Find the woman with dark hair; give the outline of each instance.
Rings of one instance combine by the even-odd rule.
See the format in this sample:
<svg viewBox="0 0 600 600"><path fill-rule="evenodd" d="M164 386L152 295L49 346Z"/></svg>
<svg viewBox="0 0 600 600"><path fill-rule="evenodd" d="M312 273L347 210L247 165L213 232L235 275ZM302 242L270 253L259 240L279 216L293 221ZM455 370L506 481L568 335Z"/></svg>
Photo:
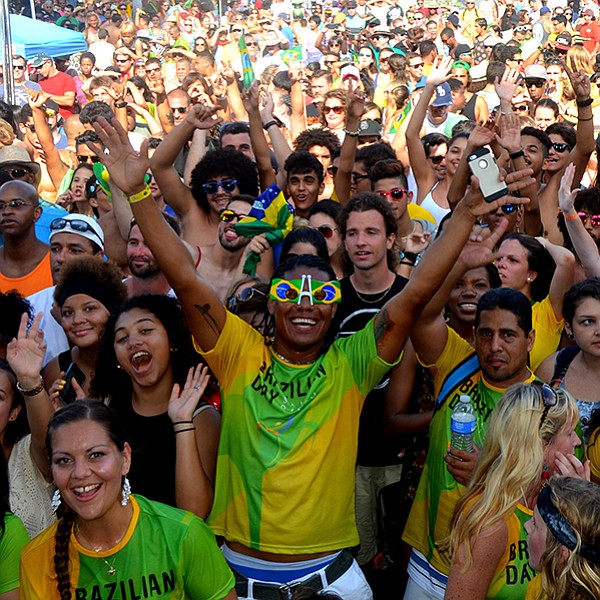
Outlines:
<svg viewBox="0 0 600 600"><path fill-rule="evenodd" d="M571 287L565 295L562 309L567 335L576 344L562 349L547 357L537 370L536 375L553 386L567 389L576 398L584 441L586 445L593 430L591 426L592 414L600 409L600 350L598 346L598 337L600 333L600 278L595 277L578 283Z"/></svg>
<svg viewBox="0 0 600 600"><path fill-rule="evenodd" d="M67 191L59 195L56 200L56 204L62 207L69 212L82 214L93 217L93 210L85 193L87 181L94 175L92 164L87 163L81 163L75 168Z"/></svg>
<svg viewBox="0 0 600 600"><path fill-rule="evenodd" d="M281 256L280 260L282 263L292 256L306 255L312 255L317 256L326 262L329 262L329 255L327 245L323 234L317 229L310 227L298 227L288 234L283 243L281 251Z"/></svg>
<svg viewBox="0 0 600 600"><path fill-rule="evenodd" d="M327 199L316 203L311 209L309 213L309 225L319 231L325 239L328 251L329 261L336 274L337 279L341 279L345 275L344 256L344 247L337 219L341 209L340 203Z"/></svg>
<svg viewBox="0 0 600 600"><path fill-rule="evenodd" d="M273 323L269 313L267 304L269 293L269 282L256 277L246 277L235 282L231 287L227 295L227 299L225 305L229 311L238 316L251 325L266 337L272 337L273 331L272 332Z"/></svg>
<svg viewBox="0 0 600 600"><path fill-rule="evenodd" d="M323 101L320 118L323 127L335 134L343 142L346 114L346 95L340 90L332 90L325 93L323 97Z"/></svg>
<svg viewBox="0 0 600 600"><path fill-rule="evenodd" d="M100 590L126 598L153 595L178 599L191 598L198 600L235 600L234 579L223 558L208 527L198 517L130 493L127 476L132 462L132 451L118 415L107 406L95 400L83 399L58 411L50 422L47 438L47 452L51 462L52 477L58 489L53 500L61 513L60 520L30 543L23 551L21 566L21 599L100 597Z"/></svg>
<svg viewBox="0 0 600 600"><path fill-rule="evenodd" d="M534 115L535 125L538 129L545 130L551 125L560 121L560 109L558 104L553 100L549 98L542 98L536 103L534 110Z"/></svg>
<svg viewBox="0 0 600 600"><path fill-rule="evenodd" d="M28 543L29 537L20 519L11 512L9 500L9 488L7 467L4 453L0 451L0 600L19 600L19 566L22 549Z"/></svg>
<svg viewBox="0 0 600 600"><path fill-rule="evenodd" d="M111 317L106 324L91 390L91 396L108 401L120 418L136 457L130 476L133 490L153 499L188 510L205 518L211 508L220 418L216 410L208 403L200 400L208 382L207 370L200 364L179 305L173 298L156 295L130 297ZM181 435L173 429L186 425Z"/></svg>
<svg viewBox="0 0 600 600"><path fill-rule="evenodd" d="M530 567L541 572L541 577L534 581L540 581L541 593L536 596L555 600L597 600L600 596L600 486L578 478L568 477L559 477L551 480L539 495L533 518L525 524L528 533L527 542Z"/></svg>
<svg viewBox="0 0 600 600"><path fill-rule="evenodd" d="M573 283L575 258L569 250L551 243L543 237L535 238L526 234L512 233L504 238L496 253L495 258L503 287L508 287L520 291L532 301L533 327L536 333L534 346L530 354L530 366L534 372L546 357L554 352L558 346L563 327L563 318L562 307L564 295Z"/></svg>
<svg viewBox="0 0 600 600"><path fill-rule="evenodd" d="M209 83L200 73L193 71L188 74L184 79L181 86L183 90L188 94L193 104L197 104L212 105L212 89Z"/></svg>

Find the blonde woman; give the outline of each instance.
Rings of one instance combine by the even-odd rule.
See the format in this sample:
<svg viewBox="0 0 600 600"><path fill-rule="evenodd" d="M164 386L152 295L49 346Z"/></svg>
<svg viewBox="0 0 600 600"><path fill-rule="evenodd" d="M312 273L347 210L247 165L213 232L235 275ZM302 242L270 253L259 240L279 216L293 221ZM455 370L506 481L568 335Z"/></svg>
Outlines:
<svg viewBox="0 0 600 600"><path fill-rule="evenodd" d="M452 561L445 599L452 600L467 598L471 600L524 598L528 583L534 575L529 566L527 553L523 551L526 534L523 524L531 518L537 497L546 479L556 474L573 473L583 475L587 468L572 453L581 442L575 431L578 420L577 407L571 395L563 389L556 390L540 382L530 384L517 384L507 390L493 411L479 463L468 490L456 508L451 535L448 540Z"/></svg>
<svg viewBox="0 0 600 600"><path fill-rule="evenodd" d="M600 486L578 478L561 477L552 480L539 496L533 518L526 525L528 535L527 542L531 568L541 571L541 577L535 580L541 582L542 592L528 593L527 599L578 600L597 600L600 596Z"/></svg>

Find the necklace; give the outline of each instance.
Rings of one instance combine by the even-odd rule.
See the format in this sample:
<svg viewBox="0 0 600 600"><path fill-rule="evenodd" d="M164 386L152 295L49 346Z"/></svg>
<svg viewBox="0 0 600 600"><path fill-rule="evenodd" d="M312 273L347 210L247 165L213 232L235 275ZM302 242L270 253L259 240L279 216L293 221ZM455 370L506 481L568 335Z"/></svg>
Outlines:
<svg viewBox="0 0 600 600"><path fill-rule="evenodd" d="M316 360L304 361L294 361L287 358L283 356L279 353L273 348L271 348L272 352L282 361L286 363L291 364L295 366L305 366L313 364Z"/></svg>
<svg viewBox="0 0 600 600"><path fill-rule="evenodd" d="M395 281L395 278L390 285L374 299L366 299L356 288L353 283L354 291L360 300L366 304L376 304L382 301L387 295L391 289ZM372 293L367 295L372 296Z"/></svg>
<svg viewBox="0 0 600 600"><path fill-rule="evenodd" d="M102 548L101 546L97 546L91 543L82 535L81 530L77 530L76 535L83 544L97 553L108 550L113 547L118 545L122 540L126 534L127 530L120 536L118 540L109 546L109 548ZM116 554L111 565L104 557L97 557L103 561L108 568L108 576L114 576L117 571L113 563L116 561Z"/></svg>

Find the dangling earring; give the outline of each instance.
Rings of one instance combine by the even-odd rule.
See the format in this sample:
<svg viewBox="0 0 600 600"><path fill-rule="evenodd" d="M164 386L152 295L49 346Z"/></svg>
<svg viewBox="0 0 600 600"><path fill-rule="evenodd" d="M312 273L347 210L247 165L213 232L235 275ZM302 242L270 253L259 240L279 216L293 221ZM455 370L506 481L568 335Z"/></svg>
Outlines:
<svg viewBox="0 0 600 600"><path fill-rule="evenodd" d="M127 505L129 501L129 497L131 493L131 488L130 483L127 477L125 477L123 481L121 505L126 506Z"/></svg>
<svg viewBox="0 0 600 600"><path fill-rule="evenodd" d="M56 513L61 503L61 498L60 491L57 489L54 493L51 500L51 506L54 513Z"/></svg>

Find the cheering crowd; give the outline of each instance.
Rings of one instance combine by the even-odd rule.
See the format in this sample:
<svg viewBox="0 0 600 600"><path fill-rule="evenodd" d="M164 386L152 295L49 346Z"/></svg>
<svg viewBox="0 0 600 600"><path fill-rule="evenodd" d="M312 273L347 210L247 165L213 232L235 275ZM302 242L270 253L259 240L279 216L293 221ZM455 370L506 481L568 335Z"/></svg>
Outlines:
<svg viewBox="0 0 600 600"><path fill-rule="evenodd" d="M120 598L416 600L597 600L600 596L600 191L597 175L600 149L600 7L591 0L466 0L462 2L364 0L224 2L171 0L144 2L13 1L10 10L82 34L88 50L63 56L14 48L0 81L0 444L0 600ZM454 413L467 395L475 420L472 452L453 445Z"/></svg>

